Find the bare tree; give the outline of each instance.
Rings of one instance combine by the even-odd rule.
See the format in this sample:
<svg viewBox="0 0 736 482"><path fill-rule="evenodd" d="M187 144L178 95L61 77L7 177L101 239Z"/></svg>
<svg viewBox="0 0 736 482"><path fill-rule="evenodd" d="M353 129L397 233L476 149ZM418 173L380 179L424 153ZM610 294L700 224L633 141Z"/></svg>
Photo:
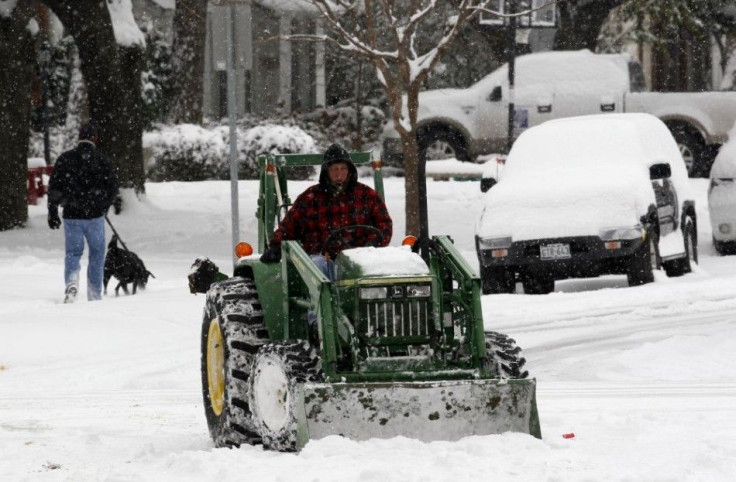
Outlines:
<svg viewBox="0 0 736 482"><path fill-rule="evenodd" d="M203 87L206 29L206 18L207 0L176 0L174 19L174 35L172 51L172 78L174 79L172 104L170 110L171 120L176 123L201 123L203 116Z"/></svg>
<svg viewBox="0 0 736 482"><path fill-rule="evenodd" d="M454 7L450 2L439 0L408 0L404 1L380 0L307 0L318 8L328 26L334 33L336 42L345 51L368 59L374 68L385 90L393 121L402 141L404 158L406 197L406 234L425 235L421 230L426 227L426 220L421 220L420 215L426 212L426 192L421 192L424 185L424 160L420 160L416 133L419 102L418 95L426 78L458 35L465 24L487 6L490 0L459 0ZM432 31L438 25L430 20L438 15L445 15L446 21L441 31ZM365 28L350 28L343 19L348 19L350 26L365 25Z"/></svg>

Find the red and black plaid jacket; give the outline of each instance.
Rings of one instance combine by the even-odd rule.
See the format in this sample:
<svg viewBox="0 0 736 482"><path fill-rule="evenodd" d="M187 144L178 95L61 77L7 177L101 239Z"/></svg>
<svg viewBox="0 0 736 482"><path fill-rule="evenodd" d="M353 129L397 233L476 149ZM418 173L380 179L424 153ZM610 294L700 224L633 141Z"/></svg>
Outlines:
<svg viewBox="0 0 736 482"><path fill-rule="evenodd" d="M385 204L375 190L353 179L346 190L336 195L326 186L324 175L318 184L310 187L297 198L274 233L270 245L274 246L279 244L284 240L300 240L304 250L309 254L323 254L326 250L333 256L344 248L377 244L381 246L389 245L392 234L392 221ZM373 230L361 229L347 230L340 234L341 242L324 246L325 241L331 233L340 228L354 225L369 225L378 229L384 238L378 243L380 237Z"/></svg>

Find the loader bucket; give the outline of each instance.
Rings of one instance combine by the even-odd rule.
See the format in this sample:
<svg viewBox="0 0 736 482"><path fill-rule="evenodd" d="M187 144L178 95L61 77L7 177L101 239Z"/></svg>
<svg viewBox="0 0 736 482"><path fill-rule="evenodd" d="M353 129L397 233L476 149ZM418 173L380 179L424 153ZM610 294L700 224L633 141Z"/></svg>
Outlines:
<svg viewBox="0 0 736 482"><path fill-rule="evenodd" d="M443 440L451 441L472 435L500 434L508 431L526 433L541 439L541 432L536 404L536 380L492 380L467 380L428 382L338 383L303 384L301 393L303 412L298 415L297 442L299 450L311 439L317 439L332 435L339 435L356 440L402 436L428 441Z"/></svg>

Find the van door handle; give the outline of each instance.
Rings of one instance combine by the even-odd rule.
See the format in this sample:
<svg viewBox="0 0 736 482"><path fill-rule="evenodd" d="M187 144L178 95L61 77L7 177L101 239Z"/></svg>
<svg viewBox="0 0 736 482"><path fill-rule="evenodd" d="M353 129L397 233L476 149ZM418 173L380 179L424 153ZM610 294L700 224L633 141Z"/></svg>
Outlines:
<svg viewBox="0 0 736 482"><path fill-rule="evenodd" d="M548 105L538 105L538 108L537 106L538 113L551 113L552 111L552 105L550 104L546 104Z"/></svg>
<svg viewBox="0 0 736 482"><path fill-rule="evenodd" d="M604 112L611 112L615 111L615 103L602 103L600 106L601 111Z"/></svg>

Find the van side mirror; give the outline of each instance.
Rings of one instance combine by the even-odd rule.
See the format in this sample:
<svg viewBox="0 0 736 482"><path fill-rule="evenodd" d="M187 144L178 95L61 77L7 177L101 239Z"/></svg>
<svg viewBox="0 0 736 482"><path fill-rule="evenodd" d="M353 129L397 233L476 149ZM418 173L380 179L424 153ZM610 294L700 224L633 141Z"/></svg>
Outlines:
<svg viewBox="0 0 736 482"><path fill-rule="evenodd" d="M489 101L494 102L498 102L502 100L502 91L501 86L495 86L492 91L488 98Z"/></svg>
<svg viewBox="0 0 736 482"><path fill-rule="evenodd" d="M498 181L494 178L482 178L480 184L480 190L484 193L490 190L497 182Z"/></svg>
<svg viewBox="0 0 736 482"><path fill-rule="evenodd" d="M671 177L671 169L669 163L659 163L653 165L649 167L650 175L650 179L653 180L663 179Z"/></svg>

